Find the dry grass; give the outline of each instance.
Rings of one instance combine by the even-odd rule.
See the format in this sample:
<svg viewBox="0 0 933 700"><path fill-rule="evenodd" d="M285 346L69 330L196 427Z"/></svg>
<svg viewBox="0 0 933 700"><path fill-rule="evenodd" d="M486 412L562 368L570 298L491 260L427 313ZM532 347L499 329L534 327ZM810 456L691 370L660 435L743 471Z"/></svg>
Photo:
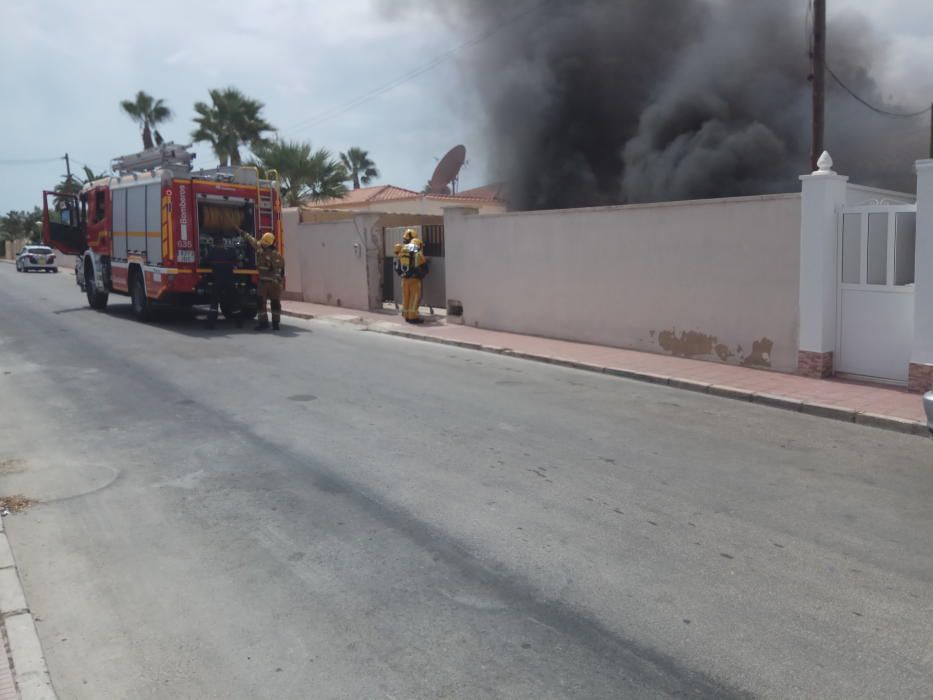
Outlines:
<svg viewBox="0 0 933 700"><path fill-rule="evenodd" d="M36 502L21 495L14 495L12 496L0 496L0 511L5 510L9 510L12 514L24 510Z"/></svg>

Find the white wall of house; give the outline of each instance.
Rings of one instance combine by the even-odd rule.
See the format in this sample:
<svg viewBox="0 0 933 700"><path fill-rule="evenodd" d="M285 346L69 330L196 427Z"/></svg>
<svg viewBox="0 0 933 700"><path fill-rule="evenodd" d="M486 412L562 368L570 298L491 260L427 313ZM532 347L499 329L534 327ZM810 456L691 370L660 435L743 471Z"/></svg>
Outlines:
<svg viewBox="0 0 933 700"><path fill-rule="evenodd" d="M293 215L286 210L285 223L286 291L288 297L310 302L360 309L370 309L370 294L368 284L367 257L363 236L357 216L338 221L312 224L298 223L297 210Z"/></svg>
<svg viewBox="0 0 933 700"><path fill-rule="evenodd" d="M797 365L797 341L801 196L783 195L587 209L487 215L475 215L459 209L446 209L447 297L462 303L466 325L793 371Z"/></svg>
<svg viewBox="0 0 933 700"><path fill-rule="evenodd" d="M382 304L385 250L384 229L401 230L408 226L437 225L444 223L441 216L367 212L333 211L294 208L283 210L285 234L286 280L285 299L341 306L363 310L380 308ZM437 305L443 307L447 300L442 291L429 286L425 294L438 299ZM443 285L443 258L439 258L439 273L428 277L431 285Z"/></svg>
<svg viewBox="0 0 933 700"><path fill-rule="evenodd" d="M418 198L395 200L379 200L369 203L346 205L331 205L321 210L372 212L386 214L432 215L439 216L443 214L444 208L454 206L469 206L478 208L481 213L501 213L506 211L507 205L501 202L478 200L476 202L453 199L446 199L439 197L423 197ZM313 210L317 207L310 207L309 210Z"/></svg>
<svg viewBox="0 0 933 700"><path fill-rule="evenodd" d="M298 250L292 251L292 246L296 243L295 238L299 221L299 210L295 208L284 208L282 214L285 241L285 275L286 279L285 298L293 298L297 299L300 297L302 281L301 271L302 267L300 263L301 257Z"/></svg>

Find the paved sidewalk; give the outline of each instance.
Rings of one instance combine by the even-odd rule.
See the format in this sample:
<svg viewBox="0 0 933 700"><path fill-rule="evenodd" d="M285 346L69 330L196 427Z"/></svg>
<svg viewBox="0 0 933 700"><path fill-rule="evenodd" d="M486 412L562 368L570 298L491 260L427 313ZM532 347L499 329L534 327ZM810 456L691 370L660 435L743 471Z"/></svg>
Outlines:
<svg viewBox="0 0 933 700"><path fill-rule="evenodd" d="M813 379L777 372L629 350L486 330L448 323L442 318L435 318L420 326L405 324L399 316L390 312L365 312L302 302L284 301L282 313L292 316L361 324L370 330L421 340L437 342L625 377L829 418L924 436L928 434L921 396L897 388L837 379Z"/></svg>
<svg viewBox="0 0 933 700"><path fill-rule="evenodd" d="M3 656L0 660L0 700L56 700L56 695L51 683L32 613L28 608L12 551L5 533L3 521L0 517L0 637L4 648Z"/></svg>

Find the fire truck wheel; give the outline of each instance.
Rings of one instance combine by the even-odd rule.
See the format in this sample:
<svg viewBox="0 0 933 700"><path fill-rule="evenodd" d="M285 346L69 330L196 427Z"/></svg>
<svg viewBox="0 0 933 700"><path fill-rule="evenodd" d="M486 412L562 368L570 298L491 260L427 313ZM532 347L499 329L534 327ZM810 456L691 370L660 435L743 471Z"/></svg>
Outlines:
<svg viewBox="0 0 933 700"><path fill-rule="evenodd" d="M148 321L151 316L151 310L149 302L146 296L142 275L138 273L133 274L131 286L131 298L133 315L140 321Z"/></svg>
<svg viewBox="0 0 933 700"><path fill-rule="evenodd" d="M85 290L89 306L93 309L98 310L102 310L106 308L109 295L98 290L94 281L92 268L89 264L85 264Z"/></svg>

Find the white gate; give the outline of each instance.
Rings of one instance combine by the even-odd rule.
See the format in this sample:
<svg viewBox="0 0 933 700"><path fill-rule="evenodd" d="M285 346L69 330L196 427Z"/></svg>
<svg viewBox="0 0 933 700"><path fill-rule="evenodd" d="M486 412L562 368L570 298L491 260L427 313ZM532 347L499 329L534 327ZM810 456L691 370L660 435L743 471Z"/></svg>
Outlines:
<svg viewBox="0 0 933 700"><path fill-rule="evenodd" d="M837 373L897 384L906 384L912 344L914 319L914 270L916 227L916 206L908 204L875 204L844 208L840 215L838 242L837 351L834 364Z"/></svg>

